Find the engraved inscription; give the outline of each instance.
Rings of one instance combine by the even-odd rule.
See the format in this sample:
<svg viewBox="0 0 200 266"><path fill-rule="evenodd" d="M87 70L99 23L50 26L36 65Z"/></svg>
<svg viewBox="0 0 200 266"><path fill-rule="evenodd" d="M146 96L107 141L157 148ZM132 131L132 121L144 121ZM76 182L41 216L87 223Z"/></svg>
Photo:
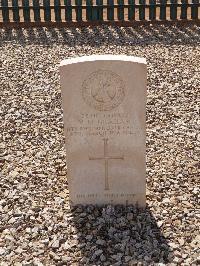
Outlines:
<svg viewBox="0 0 200 266"><path fill-rule="evenodd" d="M134 123L133 121L133 117L131 120L128 114L122 113L118 112L120 113L81 113L79 117L78 122L73 125L66 127L66 130L68 137L75 136L85 136L83 135L92 136L98 136L106 138L109 137L126 135L124 136L138 136L141 132L138 122L134 118Z"/></svg>
<svg viewBox="0 0 200 266"><path fill-rule="evenodd" d="M91 136L109 137L110 136L119 136L123 135L130 136L135 136L139 134L139 133L134 130L134 128L128 125L126 126L115 126L109 125L107 126L76 126L68 127L67 126L66 131L69 137L74 136L78 137L86 135Z"/></svg>
<svg viewBox="0 0 200 266"><path fill-rule="evenodd" d="M91 107L99 111L108 111L113 109L120 105L123 100L125 96L125 86L123 81L120 76L113 72L108 70L98 70L98 71L91 73L84 81L82 85L82 95L85 102Z"/></svg>
<svg viewBox="0 0 200 266"><path fill-rule="evenodd" d="M108 164L109 160L113 159L117 159L124 160L124 156L109 156L108 153L108 139L103 139L104 143L104 155L101 157L89 157L89 160L104 160L105 172L105 190L109 190L109 182L108 178L109 180Z"/></svg>
<svg viewBox="0 0 200 266"><path fill-rule="evenodd" d="M103 194L103 195L105 198L131 198L135 197L135 194L133 193L107 193ZM97 198L102 196L102 195L102 194L92 193L90 194L76 194L76 197L79 198Z"/></svg>

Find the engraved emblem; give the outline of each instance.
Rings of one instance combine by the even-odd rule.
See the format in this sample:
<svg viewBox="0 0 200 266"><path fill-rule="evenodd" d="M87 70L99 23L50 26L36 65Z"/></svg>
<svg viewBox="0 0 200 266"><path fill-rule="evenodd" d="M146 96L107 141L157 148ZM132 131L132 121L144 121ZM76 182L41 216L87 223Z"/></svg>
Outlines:
<svg viewBox="0 0 200 266"><path fill-rule="evenodd" d="M124 83L119 75L108 70L98 70L98 71L91 73L84 81L82 85L82 95L85 102L91 107L92 107L97 110L102 111L108 111L113 109L120 105L124 98L125 94L125 88Z"/></svg>

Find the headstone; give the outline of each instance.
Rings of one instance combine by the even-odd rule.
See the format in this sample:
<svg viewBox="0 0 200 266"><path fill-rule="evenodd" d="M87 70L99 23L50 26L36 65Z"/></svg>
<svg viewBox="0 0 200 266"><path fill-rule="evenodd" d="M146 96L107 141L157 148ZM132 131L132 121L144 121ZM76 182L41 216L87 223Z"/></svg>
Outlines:
<svg viewBox="0 0 200 266"><path fill-rule="evenodd" d="M62 61L60 67L62 96L64 113L64 125L66 142L68 177L70 200L72 205L83 204L133 204L141 207L145 207L145 171L145 117L146 95L146 59L129 56L96 55L70 59Z"/></svg>

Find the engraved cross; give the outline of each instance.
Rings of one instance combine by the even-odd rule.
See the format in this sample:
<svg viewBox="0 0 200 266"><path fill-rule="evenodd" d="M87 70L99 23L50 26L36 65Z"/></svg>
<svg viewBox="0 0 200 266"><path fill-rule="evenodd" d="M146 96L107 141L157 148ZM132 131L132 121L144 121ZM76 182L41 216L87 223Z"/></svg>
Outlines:
<svg viewBox="0 0 200 266"><path fill-rule="evenodd" d="M108 182L109 177L108 168L108 164L109 160L120 159L120 160L124 160L124 156L109 156L108 153L108 139L103 139L104 143L104 155L101 157L89 157L89 160L104 160L105 172L105 190L109 190L109 180Z"/></svg>

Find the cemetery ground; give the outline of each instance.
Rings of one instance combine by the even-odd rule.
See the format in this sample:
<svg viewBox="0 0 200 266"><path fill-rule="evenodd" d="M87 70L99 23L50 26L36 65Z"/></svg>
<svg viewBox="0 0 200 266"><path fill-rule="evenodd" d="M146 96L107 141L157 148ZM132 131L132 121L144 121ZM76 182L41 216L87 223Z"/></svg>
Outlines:
<svg viewBox="0 0 200 266"><path fill-rule="evenodd" d="M190 24L165 26L159 25L128 28L103 26L89 28L49 29L45 28L21 29L0 29L1 59L1 106L1 120L0 165L1 169L0 188L0 265L27 265L161 265L199 265L200 261L199 254L200 244L199 229L199 177L198 173L200 140L199 129L200 49L199 26ZM67 167L67 156L64 146L63 112L61 106L61 96L59 74L59 64L62 59L93 54L125 54L147 58L148 75L146 120L147 136L147 209L138 210L131 206L105 206L101 207L91 206L86 207L80 206L70 209L68 198Z"/></svg>

